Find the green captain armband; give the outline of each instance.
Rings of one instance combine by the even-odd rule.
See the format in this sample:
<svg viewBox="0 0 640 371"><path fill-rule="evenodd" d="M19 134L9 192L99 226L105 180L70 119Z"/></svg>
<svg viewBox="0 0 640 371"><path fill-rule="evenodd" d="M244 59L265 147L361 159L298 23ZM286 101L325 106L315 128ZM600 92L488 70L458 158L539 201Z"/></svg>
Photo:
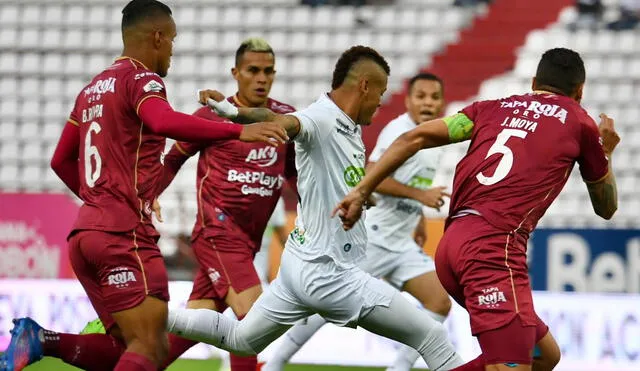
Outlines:
<svg viewBox="0 0 640 371"><path fill-rule="evenodd" d="M443 118L444 121L448 128L449 134L449 138L452 143L462 142L471 138L474 126L474 124L465 114L461 113L457 113L453 115Z"/></svg>

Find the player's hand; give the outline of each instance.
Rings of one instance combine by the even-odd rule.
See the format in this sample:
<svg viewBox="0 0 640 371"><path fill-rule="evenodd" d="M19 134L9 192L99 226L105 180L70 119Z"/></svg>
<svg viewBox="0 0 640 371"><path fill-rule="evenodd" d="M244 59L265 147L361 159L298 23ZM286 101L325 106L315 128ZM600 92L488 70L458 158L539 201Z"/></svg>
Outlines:
<svg viewBox="0 0 640 371"><path fill-rule="evenodd" d="M424 217L422 217L414 232L414 240L420 247L424 246L425 243L427 239L427 232L426 228L424 224Z"/></svg>
<svg viewBox="0 0 640 371"><path fill-rule="evenodd" d="M204 89L206 90L198 90L198 100L200 104L209 106L216 114L222 117L232 119L238 116L238 108L231 103L225 99L225 97L220 91L214 90Z"/></svg>
<svg viewBox="0 0 640 371"><path fill-rule="evenodd" d="M420 193L416 199L424 205L435 209L440 212L440 208L444 205L444 197L450 197L449 193L445 192L446 187L442 186L438 186L420 192Z"/></svg>
<svg viewBox="0 0 640 371"><path fill-rule="evenodd" d="M601 121L599 125L599 129L600 135L602 139L602 144L604 152L608 155L612 153L617 145L620 141L620 137L615 130L614 125L614 120L608 117L606 114L602 113L600 116Z"/></svg>
<svg viewBox="0 0 640 371"><path fill-rule="evenodd" d="M356 189L353 189L334 209L332 213L332 217L339 216L342 222L344 231L349 231L360 218L364 207L370 195L366 195Z"/></svg>
<svg viewBox="0 0 640 371"><path fill-rule="evenodd" d="M245 142L264 142L272 146L277 146L286 143L289 138L284 128L273 122L263 122L243 126L239 139Z"/></svg>
<svg viewBox="0 0 640 371"><path fill-rule="evenodd" d="M163 220L161 212L161 206L157 198L156 198L153 203L152 208L152 213L155 214L157 221L161 223L163 222Z"/></svg>

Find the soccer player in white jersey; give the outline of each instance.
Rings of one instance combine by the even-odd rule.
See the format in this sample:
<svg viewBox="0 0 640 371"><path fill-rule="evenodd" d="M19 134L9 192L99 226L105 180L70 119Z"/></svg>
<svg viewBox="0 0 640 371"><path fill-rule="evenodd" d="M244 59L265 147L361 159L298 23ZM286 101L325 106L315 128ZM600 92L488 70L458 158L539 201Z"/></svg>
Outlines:
<svg viewBox="0 0 640 371"><path fill-rule="evenodd" d="M233 352L252 354L258 353L298 321L317 313L328 321L340 326L360 326L372 332L406 344L417 350L434 371L450 370L464 363L448 340L444 326L410 303L393 287L363 271L356 265L364 258L367 236L364 221L358 223L349 231L344 231L340 218L331 218L332 207L364 177L365 151L361 136L361 125L369 125L386 89L389 67L385 59L370 47L356 46L344 52L338 60L333 74L332 89L307 108L292 114L277 115L265 110L265 121L273 121L282 126L295 143L299 195L298 216L295 229L288 239L277 277L260 297L242 321L237 321L208 310L178 309L170 311L168 325L170 332L196 340L206 342ZM210 102L222 116L233 118L237 108L225 103Z"/></svg>
<svg viewBox="0 0 640 371"><path fill-rule="evenodd" d="M366 224L368 240L366 260L359 264L362 269L375 277L385 278L394 287L408 292L418 299L430 316L440 322L445 320L452 305L448 295L438 280L433 259L422 252L422 245L425 241L423 205L439 209L444 202L443 197L448 196L443 187L431 187L442 153L442 149L420 151L376 188L376 205L367 212ZM443 84L440 78L430 73L421 73L409 79L407 96L405 100L407 112L388 123L379 136L375 147L369 158L369 167L378 160L391 143L401 135L424 122L440 117L444 109ZM263 366L262 371L282 371L286 362L327 322L321 315L315 315L296 325L286 333L280 346L272 358ZM413 348L406 346L399 350L396 360L388 370L410 370L419 355Z"/></svg>

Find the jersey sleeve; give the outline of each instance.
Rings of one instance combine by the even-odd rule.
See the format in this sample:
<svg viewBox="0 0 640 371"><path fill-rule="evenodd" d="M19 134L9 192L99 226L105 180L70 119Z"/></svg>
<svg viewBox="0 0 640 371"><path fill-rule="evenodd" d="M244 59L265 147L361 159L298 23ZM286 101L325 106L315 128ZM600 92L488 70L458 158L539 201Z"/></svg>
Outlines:
<svg viewBox="0 0 640 371"><path fill-rule="evenodd" d="M319 124L319 120L315 119L313 109L312 110L313 105L303 110L288 114L297 118L300 124L300 129L299 133L295 136L294 140L301 143L309 142L314 139L317 139L321 132L321 128Z"/></svg>
<svg viewBox="0 0 640 371"><path fill-rule="evenodd" d="M138 113L141 104L146 100L153 97L161 98L166 101L167 100L166 89L163 81L158 74L150 72L143 72L145 73L132 74L127 77L133 81L129 81L129 95L130 103L135 109L136 113Z"/></svg>
<svg viewBox="0 0 640 371"><path fill-rule="evenodd" d="M602 145L602 140L595 122L589 118L588 122L582 124L582 128L580 142L580 154L577 160L582 178L587 182L595 182L606 176L609 170L608 159L605 154Z"/></svg>

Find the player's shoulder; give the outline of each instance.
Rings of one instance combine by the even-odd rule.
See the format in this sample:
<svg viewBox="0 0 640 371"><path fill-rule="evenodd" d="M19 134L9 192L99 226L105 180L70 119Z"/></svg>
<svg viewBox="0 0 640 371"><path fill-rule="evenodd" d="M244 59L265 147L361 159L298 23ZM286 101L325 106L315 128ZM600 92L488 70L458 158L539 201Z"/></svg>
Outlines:
<svg viewBox="0 0 640 371"><path fill-rule="evenodd" d="M285 114L294 112L297 110L292 106L290 105L271 98L269 98L267 104L268 108L272 111L279 114Z"/></svg>
<svg viewBox="0 0 640 371"><path fill-rule="evenodd" d="M379 138L396 138L409 131L416 128L416 124L412 121L408 113L404 113L392 120L387 123L384 127L380 133Z"/></svg>

